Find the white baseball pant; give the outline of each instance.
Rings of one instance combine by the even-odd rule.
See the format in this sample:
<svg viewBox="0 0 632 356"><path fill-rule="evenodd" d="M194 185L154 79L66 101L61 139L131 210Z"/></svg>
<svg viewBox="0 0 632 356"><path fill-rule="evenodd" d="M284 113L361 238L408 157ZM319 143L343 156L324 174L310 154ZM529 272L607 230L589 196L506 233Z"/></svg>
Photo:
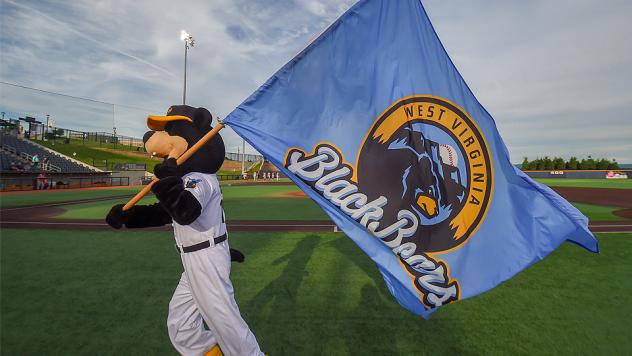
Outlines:
<svg viewBox="0 0 632 356"><path fill-rule="evenodd" d="M202 355L218 343L224 354L230 356L263 355L255 337L241 316L235 300L233 287L229 278L231 263L228 242L225 241L217 245L194 252L181 254L184 271L177 287L169 304L169 313L167 323L169 336L173 345L179 353L185 356ZM205 321L210 330L204 329L203 320Z"/></svg>

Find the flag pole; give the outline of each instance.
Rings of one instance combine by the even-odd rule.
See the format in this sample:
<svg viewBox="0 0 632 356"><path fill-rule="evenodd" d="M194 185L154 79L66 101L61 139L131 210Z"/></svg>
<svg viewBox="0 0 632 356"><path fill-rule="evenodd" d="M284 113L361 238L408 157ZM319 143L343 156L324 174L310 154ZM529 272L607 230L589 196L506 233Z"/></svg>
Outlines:
<svg viewBox="0 0 632 356"><path fill-rule="evenodd" d="M207 133L197 142L192 146L183 154L177 158L177 166L181 165L187 160L205 144L219 132L224 126L223 122L219 122L212 130ZM122 210L126 211L133 207L137 203L146 195L149 193L153 185L160 179L155 178L138 193L126 203Z"/></svg>

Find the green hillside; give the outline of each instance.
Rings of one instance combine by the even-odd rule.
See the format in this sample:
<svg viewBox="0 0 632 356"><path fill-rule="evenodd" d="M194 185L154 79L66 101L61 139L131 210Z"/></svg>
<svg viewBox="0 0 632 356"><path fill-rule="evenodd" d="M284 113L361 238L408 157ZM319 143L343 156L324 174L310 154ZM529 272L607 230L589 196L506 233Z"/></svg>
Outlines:
<svg viewBox="0 0 632 356"><path fill-rule="evenodd" d="M163 159L153 158L142 149L138 151L134 148L122 145L115 145L111 143L101 143L93 141L85 141L77 139L71 139L67 143L59 139L54 141L50 140L45 141L41 140L32 140L35 142L60 153L101 169L108 170L112 169L114 164L119 163L145 164L148 171L152 172L155 164L160 163ZM219 170L217 174L235 174L235 172L231 171Z"/></svg>
<svg viewBox="0 0 632 356"><path fill-rule="evenodd" d="M34 142L49 148L90 165L93 165L103 169L107 160L108 169L115 163L123 163L146 164L149 169L161 160L152 158L148 155L143 155L140 153L133 153L127 150L114 149L112 144L101 144L93 141L71 140L68 144L61 140L50 141L34 140Z"/></svg>

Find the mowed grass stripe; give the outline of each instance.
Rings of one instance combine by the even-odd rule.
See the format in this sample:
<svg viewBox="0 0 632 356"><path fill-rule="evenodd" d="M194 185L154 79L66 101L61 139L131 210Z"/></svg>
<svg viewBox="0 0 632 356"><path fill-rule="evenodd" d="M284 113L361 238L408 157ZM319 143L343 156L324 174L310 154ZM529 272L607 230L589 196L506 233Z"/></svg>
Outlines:
<svg viewBox="0 0 632 356"><path fill-rule="evenodd" d="M230 244L246 253L246 263L233 265L232 277L240 309L266 352L275 355L315 354L478 354L499 353L624 354L632 348L632 341L628 336L628 315L632 315L632 265L632 234L599 235L601 254L591 254L572 244L564 244L549 257L493 290L475 298L444 307L427 321L404 310L391 297L374 264L350 240L340 233L231 233ZM3 229L1 259L2 304L1 309L1 343L3 354L175 354L168 341L165 325L167 305L182 269L169 232L89 232Z"/></svg>
<svg viewBox="0 0 632 356"><path fill-rule="evenodd" d="M241 198L231 199L229 198L224 200L224 207L227 219L234 220L328 220L327 216L315 203L308 199L304 198L272 198L268 199L248 198ZM123 200L110 200L103 202L95 202L72 205L63 207L67 211L57 217L61 219L100 219L105 217L113 205L127 202ZM157 201L154 196L142 200L140 204L152 204Z"/></svg>
<svg viewBox="0 0 632 356"><path fill-rule="evenodd" d="M67 211L58 216L55 218L64 219L105 219L105 217L113 206L119 204L124 204L129 200L125 199L110 199L112 200L68 205L61 207ZM157 200L154 195L143 198L137 205L147 205L156 203Z"/></svg>
<svg viewBox="0 0 632 356"><path fill-rule="evenodd" d="M620 210L621 208L581 203L577 203L573 202L572 204L578 209L586 216L588 217L590 221L615 221L626 220L619 216L614 215L614 211Z"/></svg>
<svg viewBox="0 0 632 356"><path fill-rule="evenodd" d="M227 219L232 220L327 220L328 216L310 199L303 196L295 197L287 194L299 192L299 188L295 186L231 186L222 188L224 199L224 207ZM113 205L126 203L126 200L114 199L107 201L76 204L64 206L66 212L60 215L60 219L100 219L105 217ZM139 204L154 204L157 200L152 195L143 199Z"/></svg>

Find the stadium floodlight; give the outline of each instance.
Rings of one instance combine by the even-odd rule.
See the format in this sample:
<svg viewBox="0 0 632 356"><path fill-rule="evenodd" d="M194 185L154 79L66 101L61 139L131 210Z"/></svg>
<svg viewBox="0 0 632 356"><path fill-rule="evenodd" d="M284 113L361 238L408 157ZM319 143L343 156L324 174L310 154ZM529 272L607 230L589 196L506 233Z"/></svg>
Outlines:
<svg viewBox="0 0 632 356"><path fill-rule="evenodd" d="M194 47L195 42L194 41L193 37L184 30L181 30L180 39L184 42L185 46L184 67L184 78L183 101L183 105L186 104L186 88L187 68L187 55L189 47Z"/></svg>

